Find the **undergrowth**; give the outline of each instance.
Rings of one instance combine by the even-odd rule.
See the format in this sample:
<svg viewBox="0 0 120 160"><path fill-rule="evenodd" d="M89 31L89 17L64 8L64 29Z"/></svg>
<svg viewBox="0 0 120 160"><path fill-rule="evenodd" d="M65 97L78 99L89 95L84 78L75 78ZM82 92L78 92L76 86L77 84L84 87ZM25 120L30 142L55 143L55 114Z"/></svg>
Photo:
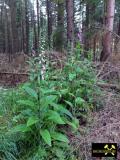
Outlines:
<svg viewBox="0 0 120 160"><path fill-rule="evenodd" d="M72 57L67 62L62 70L52 70L49 68L47 68L43 81L39 67L38 71L36 75L36 69L39 65L38 61L33 67L30 61L32 69L30 75L30 81L22 85L17 88L6 91L5 90L3 95L2 93L1 104L2 113L1 111L2 126L0 128L0 139L3 143L0 142L0 157L2 157L2 160L16 160L14 159L23 160L64 160L76 160L72 147L70 144L70 138L67 133L78 134L79 124L84 116L87 122L87 117L92 110L100 105L100 98L101 92L96 83L96 76L95 71L92 66L91 62L88 60L81 61L77 59Z"/></svg>

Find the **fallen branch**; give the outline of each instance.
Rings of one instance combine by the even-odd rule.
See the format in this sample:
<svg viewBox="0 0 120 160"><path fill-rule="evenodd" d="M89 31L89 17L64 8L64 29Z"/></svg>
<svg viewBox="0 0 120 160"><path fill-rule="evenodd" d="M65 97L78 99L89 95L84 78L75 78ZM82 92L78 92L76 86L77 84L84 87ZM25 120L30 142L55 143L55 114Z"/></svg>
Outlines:
<svg viewBox="0 0 120 160"><path fill-rule="evenodd" d="M120 36L114 32L108 29L104 26L102 28L100 27L95 27L95 29L97 29L105 31L112 33L112 35L113 35L119 39L120 39Z"/></svg>
<svg viewBox="0 0 120 160"><path fill-rule="evenodd" d="M105 88L109 88L114 89L120 91L120 86L118 85L106 83L99 83L98 81L97 85L100 87Z"/></svg>
<svg viewBox="0 0 120 160"><path fill-rule="evenodd" d="M99 76L102 72L103 71L105 66L108 61L108 60L104 62L101 68L96 77L100 77Z"/></svg>
<svg viewBox="0 0 120 160"><path fill-rule="evenodd" d="M26 73L21 73L9 72L0 72L0 74L5 74L18 75L24 75L28 76L30 74Z"/></svg>

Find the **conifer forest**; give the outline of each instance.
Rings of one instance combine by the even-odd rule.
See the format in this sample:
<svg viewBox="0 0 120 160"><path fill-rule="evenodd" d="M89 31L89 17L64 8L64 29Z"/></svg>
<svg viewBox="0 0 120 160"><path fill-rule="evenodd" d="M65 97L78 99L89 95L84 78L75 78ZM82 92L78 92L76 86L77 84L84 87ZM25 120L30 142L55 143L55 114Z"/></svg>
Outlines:
<svg viewBox="0 0 120 160"><path fill-rule="evenodd" d="M120 160L120 0L0 0L0 160Z"/></svg>

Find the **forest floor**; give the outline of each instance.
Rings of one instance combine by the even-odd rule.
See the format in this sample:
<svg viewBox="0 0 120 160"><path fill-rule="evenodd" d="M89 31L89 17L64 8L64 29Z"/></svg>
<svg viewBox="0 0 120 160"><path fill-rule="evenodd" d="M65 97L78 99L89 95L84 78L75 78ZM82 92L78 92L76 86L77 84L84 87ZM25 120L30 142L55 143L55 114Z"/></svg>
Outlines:
<svg viewBox="0 0 120 160"><path fill-rule="evenodd" d="M25 59L24 55L20 56L19 55L14 57L12 61L10 63L9 60L8 55L4 54L0 54L0 85L7 86L15 86L20 83L22 83L26 81L28 77L28 67L29 69L27 62L26 64Z"/></svg>
<svg viewBox="0 0 120 160"><path fill-rule="evenodd" d="M91 114L88 119L88 124L85 126L80 126L81 135L72 139L73 144L75 147L73 148L78 148L78 152L80 156L81 154L83 158L83 160L95 160L98 158L92 158L91 155L91 148L92 148L91 144L94 143L117 143L118 145L118 151L117 160L120 160L120 63L117 63L115 66L112 62L108 63L99 65L101 66L98 70L99 79L104 81L107 84L111 84L116 86L119 88L114 88L114 87L110 89L110 87L109 85L106 87L103 86L103 103L103 107L101 107L99 111L96 111ZM114 159L106 158L102 158L102 160L112 160Z"/></svg>
<svg viewBox="0 0 120 160"><path fill-rule="evenodd" d="M96 158L94 159L91 158L91 144L94 143L116 143L120 145L120 94L118 94L113 91L106 91L105 94L104 99L105 97L105 102L104 106L100 111L92 113L89 118L90 119L89 123L85 126L80 126L80 130L82 134L80 136L76 137L73 138L72 141L73 144L78 150L79 155L82 155L83 159L88 160L96 160ZM117 160L120 160L120 152L119 150ZM111 160L106 158L104 158L101 160Z"/></svg>
<svg viewBox="0 0 120 160"><path fill-rule="evenodd" d="M71 139L72 144L77 152L80 156L84 157L79 159L88 160L92 160L91 155L91 144L94 143L106 143L110 142L119 144L120 146L120 89L119 91L113 90L109 88L103 88L104 92L104 104L102 108L98 111L91 113L91 114L88 119L88 123L85 125L80 126L80 131L81 135L73 137ZM18 63L15 59L13 62L9 62L7 57L5 55L1 54L0 55L0 86L16 86L16 84L21 83L26 81L28 77L27 73L28 71L28 65L25 65L24 61L19 64L21 65L18 65ZM119 65L113 67L111 64L107 64L107 68L105 65L100 65L103 67L98 68L98 72L97 76L102 79L105 80L107 79L107 84L108 82L108 76L110 80L111 79L110 83L120 85L118 77L119 78L120 78L118 73L120 70ZM120 160L120 152L119 150L117 160Z"/></svg>

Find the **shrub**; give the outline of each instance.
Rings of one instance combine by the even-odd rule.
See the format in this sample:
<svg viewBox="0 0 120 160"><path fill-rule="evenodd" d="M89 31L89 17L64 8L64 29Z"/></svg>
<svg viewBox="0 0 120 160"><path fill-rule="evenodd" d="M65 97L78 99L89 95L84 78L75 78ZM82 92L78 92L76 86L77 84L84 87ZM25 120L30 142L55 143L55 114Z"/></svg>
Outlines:
<svg viewBox="0 0 120 160"><path fill-rule="evenodd" d="M75 57L71 57L66 64L62 70L52 70L49 68L46 69L46 73L43 81L41 75L41 66L39 69L39 62L35 60L35 66L34 61L30 63L32 69L30 75L30 81L18 87L18 89L10 90L7 97L6 101L9 106L11 114L12 119L8 128L9 130L8 132L10 136L16 137L14 140L16 147L17 145L18 154L14 154L14 152L10 151L16 158L35 160L39 159L44 160L49 157L49 159L56 160L62 160L66 159L69 160L73 160L76 158L72 152L72 148L70 145L70 140L67 136L66 132L72 132L75 134L79 126L79 121L81 121L81 117L86 117L94 107L97 101L97 96L100 95L100 91L96 84L96 80L95 71L92 66L91 62L88 60L80 61Z"/></svg>
<svg viewBox="0 0 120 160"><path fill-rule="evenodd" d="M69 140L65 134L65 130L63 128L64 125L67 125L74 126L74 129L78 129L74 123L75 119L70 112L66 107L65 104L60 103L61 99L61 93L54 88L56 87L49 84L50 82L43 80L45 81L41 81L41 83L37 84L27 83L22 86L22 92L23 93L18 96L19 98L20 96L19 101L17 97L15 103L14 101L16 108L15 114L12 120L13 127L10 129L9 133L14 134L23 134L23 138L22 141L27 145L28 149L35 148L40 152L44 152L44 148L46 151L45 158L49 154L51 149L52 156L56 157L57 156L54 148L58 148L59 151L61 147L56 146L58 142L63 142L60 144L68 144ZM64 152L61 151L61 155L62 153L64 158L65 157ZM62 131L60 127L60 126L62 126ZM45 156L41 157L42 158Z"/></svg>

